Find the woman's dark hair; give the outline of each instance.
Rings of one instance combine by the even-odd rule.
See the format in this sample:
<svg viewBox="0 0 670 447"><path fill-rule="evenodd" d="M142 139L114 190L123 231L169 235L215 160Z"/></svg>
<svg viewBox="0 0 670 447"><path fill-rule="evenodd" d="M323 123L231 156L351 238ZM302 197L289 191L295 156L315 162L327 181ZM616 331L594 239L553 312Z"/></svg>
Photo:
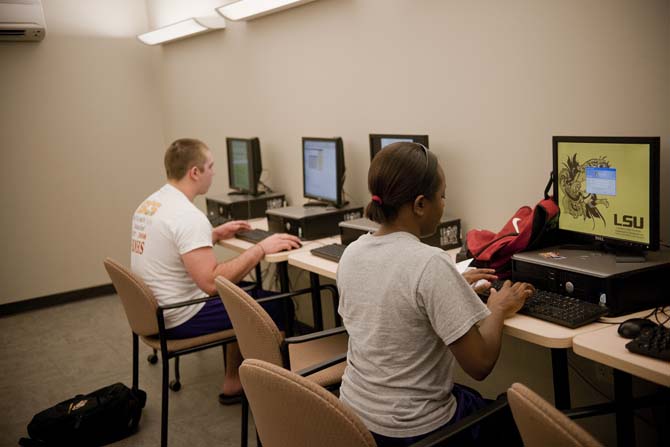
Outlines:
<svg viewBox="0 0 670 447"><path fill-rule="evenodd" d="M438 173L438 166L437 157L420 143L398 142L386 146L374 156L368 174L368 187L373 198L366 208L365 213L366 217L380 224L391 222L397 217L400 207L409 202L413 202L419 194L431 199L438 193L440 179Z"/></svg>

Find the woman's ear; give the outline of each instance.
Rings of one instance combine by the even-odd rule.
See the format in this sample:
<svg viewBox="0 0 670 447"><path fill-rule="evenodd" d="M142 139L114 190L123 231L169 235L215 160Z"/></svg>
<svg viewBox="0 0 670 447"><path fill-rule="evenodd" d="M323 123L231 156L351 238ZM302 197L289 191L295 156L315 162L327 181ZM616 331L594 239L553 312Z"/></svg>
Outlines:
<svg viewBox="0 0 670 447"><path fill-rule="evenodd" d="M419 216L423 216L425 211L426 201L426 199L424 195L421 195L417 196L413 204L413 212Z"/></svg>

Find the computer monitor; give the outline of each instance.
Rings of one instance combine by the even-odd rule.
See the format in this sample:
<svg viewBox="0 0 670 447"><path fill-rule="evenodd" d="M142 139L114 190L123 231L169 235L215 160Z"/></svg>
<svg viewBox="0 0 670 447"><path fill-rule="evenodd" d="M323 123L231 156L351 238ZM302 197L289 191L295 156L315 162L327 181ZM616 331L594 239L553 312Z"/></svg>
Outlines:
<svg viewBox="0 0 670 447"><path fill-rule="evenodd" d="M630 251L639 253L645 250L657 250L659 246L659 213L660 137L578 137L554 136L553 141L553 159L554 197L560 209L558 225L563 241L595 244L606 249L610 247L615 251Z"/></svg>
<svg viewBox="0 0 670 447"><path fill-rule="evenodd" d="M338 137L334 138L322 138L302 137L303 161L303 175L304 197L313 199L339 207L344 205L342 197L342 191L345 171L342 139Z"/></svg>
<svg viewBox="0 0 670 447"><path fill-rule="evenodd" d="M259 194L258 188L262 167L259 138L253 138L247 139L241 138L226 138L228 163L229 187L238 193L255 195Z"/></svg>
<svg viewBox="0 0 670 447"><path fill-rule="evenodd" d="M413 142L423 144L427 149L429 146L429 142L428 135L404 135L382 134L369 134L370 146L370 159L372 160L377 153L387 145L398 142Z"/></svg>

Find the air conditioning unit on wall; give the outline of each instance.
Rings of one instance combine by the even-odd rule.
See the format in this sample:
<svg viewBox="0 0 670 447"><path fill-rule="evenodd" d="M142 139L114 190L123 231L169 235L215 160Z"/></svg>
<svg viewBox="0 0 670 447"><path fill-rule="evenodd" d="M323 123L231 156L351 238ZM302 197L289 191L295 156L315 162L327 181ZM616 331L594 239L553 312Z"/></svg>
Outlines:
<svg viewBox="0 0 670 447"><path fill-rule="evenodd" d="M46 27L41 0L0 0L0 42L5 41L13 41L38 42L44 39L46 32Z"/></svg>

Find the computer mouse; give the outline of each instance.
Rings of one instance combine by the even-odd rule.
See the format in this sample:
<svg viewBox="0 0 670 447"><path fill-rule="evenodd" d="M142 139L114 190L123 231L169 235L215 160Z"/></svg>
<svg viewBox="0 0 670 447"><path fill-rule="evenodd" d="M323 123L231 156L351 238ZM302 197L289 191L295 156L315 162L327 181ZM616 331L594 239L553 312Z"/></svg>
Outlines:
<svg viewBox="0 0 670 447"><path fill-rule="evenodd" d="M657 323L647 319L641 318L633 318L625 321L620 324L618 330L619 335L625 338L633 339L637 337L644 329L657 327Z"/></svg>

